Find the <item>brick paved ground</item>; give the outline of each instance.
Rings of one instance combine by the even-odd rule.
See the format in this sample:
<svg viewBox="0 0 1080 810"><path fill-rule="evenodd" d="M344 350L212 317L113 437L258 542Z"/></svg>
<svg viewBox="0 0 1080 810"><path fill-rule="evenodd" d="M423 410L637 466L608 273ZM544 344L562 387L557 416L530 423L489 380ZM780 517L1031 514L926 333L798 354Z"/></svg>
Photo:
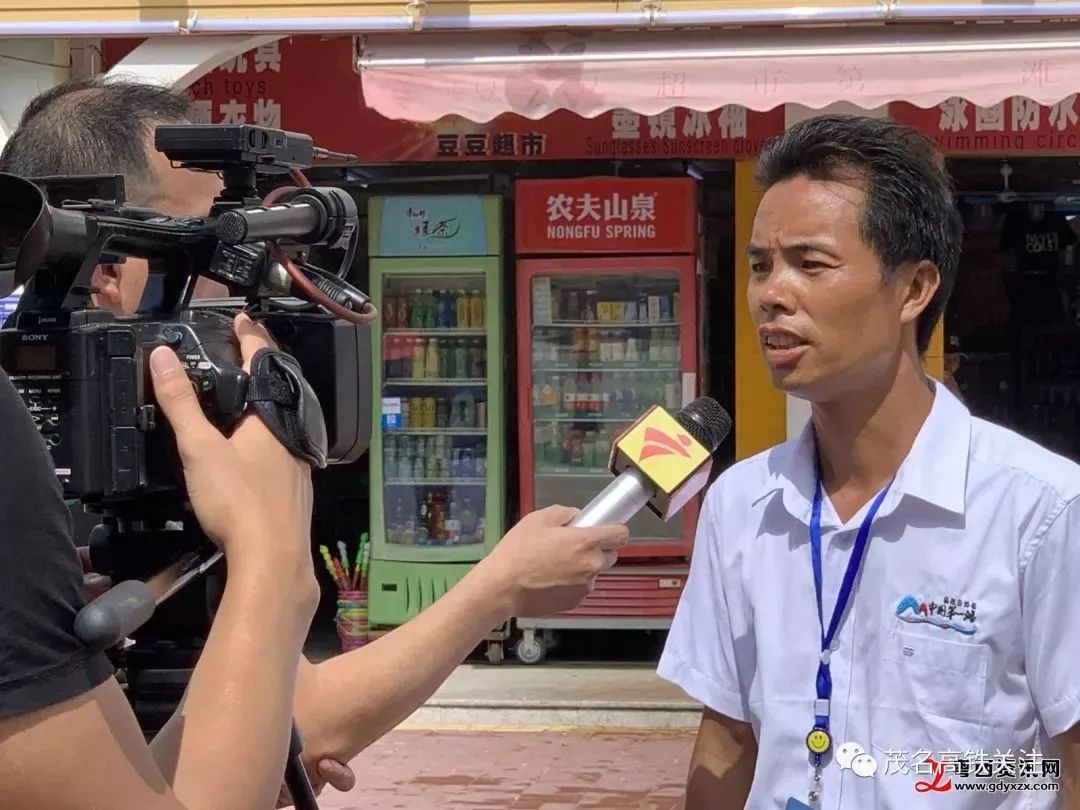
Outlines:
<svg viewBox="0 0 1080 810"><path fill-rule="evenodd" d="M461 731L396 731L374 745L353 763L359 786L347 795L327 789L320 798L320 807L329 810L508 810L602 810L681 810L685 781L693 739L693 732L655 732L525 731L503 732Z"/></svg>

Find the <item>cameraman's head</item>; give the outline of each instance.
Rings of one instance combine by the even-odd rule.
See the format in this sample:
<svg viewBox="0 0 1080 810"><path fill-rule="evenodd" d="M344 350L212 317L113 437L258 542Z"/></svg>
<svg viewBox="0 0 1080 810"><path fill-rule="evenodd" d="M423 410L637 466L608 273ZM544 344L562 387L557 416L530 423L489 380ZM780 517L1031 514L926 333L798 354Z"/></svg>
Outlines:
<svg viewBox="0 0 1080 810"><path fill-rule="evenodd" d="M187 96L156 85L97 77L65 83L42 93L30 103L0 156L0 171L26 177L57 175L123 174L128 203L173 215L207 214L222 184L217 174L176 168L153 146L155 126L190 122L192 106ZM99 265L92 280L95 305L121 314L136 311L149 273L146 261L129 258L123 265ZM221 286L200 278L194 296L225 295Z"/></svg>

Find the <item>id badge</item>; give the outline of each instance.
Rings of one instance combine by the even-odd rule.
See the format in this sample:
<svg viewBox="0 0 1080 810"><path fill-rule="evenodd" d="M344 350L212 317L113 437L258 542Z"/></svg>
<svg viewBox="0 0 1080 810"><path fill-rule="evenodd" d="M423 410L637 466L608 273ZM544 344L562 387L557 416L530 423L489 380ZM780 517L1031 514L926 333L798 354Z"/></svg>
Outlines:
<svg viewBox="0 0 1080 810"><path fill-rule="evenodd" d="M797 799L792 797L787 802L785 806L785 810L813 810L811 806Z"/></svg>

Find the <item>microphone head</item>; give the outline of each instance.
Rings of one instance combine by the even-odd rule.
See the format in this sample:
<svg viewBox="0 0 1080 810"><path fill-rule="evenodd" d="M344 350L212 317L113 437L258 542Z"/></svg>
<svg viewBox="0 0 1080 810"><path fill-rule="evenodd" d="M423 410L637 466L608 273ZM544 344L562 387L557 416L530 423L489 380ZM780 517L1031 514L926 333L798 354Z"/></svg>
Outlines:
<svg viewBox="0 0 1080 810"><path fill-rule="evenodd" d="M675 418L690 435L711 454L715 452L731 430L732 420L724 408L712 397L699 397L675 414Z"/></svg>

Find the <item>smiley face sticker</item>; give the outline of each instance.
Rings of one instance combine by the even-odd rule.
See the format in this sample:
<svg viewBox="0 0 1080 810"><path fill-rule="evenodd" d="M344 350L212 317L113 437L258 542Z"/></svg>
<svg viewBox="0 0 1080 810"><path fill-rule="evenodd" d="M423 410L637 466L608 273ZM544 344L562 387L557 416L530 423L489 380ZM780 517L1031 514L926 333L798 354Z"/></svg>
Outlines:
<svg viewBox="0 0 1080 810"><path fill-rule="evenodd" d="M816 755L821 755L828 751L831 745L831 737L827 731L818 727L816 727L808 733L806 740L806 745L810 752Z"/></svg>

